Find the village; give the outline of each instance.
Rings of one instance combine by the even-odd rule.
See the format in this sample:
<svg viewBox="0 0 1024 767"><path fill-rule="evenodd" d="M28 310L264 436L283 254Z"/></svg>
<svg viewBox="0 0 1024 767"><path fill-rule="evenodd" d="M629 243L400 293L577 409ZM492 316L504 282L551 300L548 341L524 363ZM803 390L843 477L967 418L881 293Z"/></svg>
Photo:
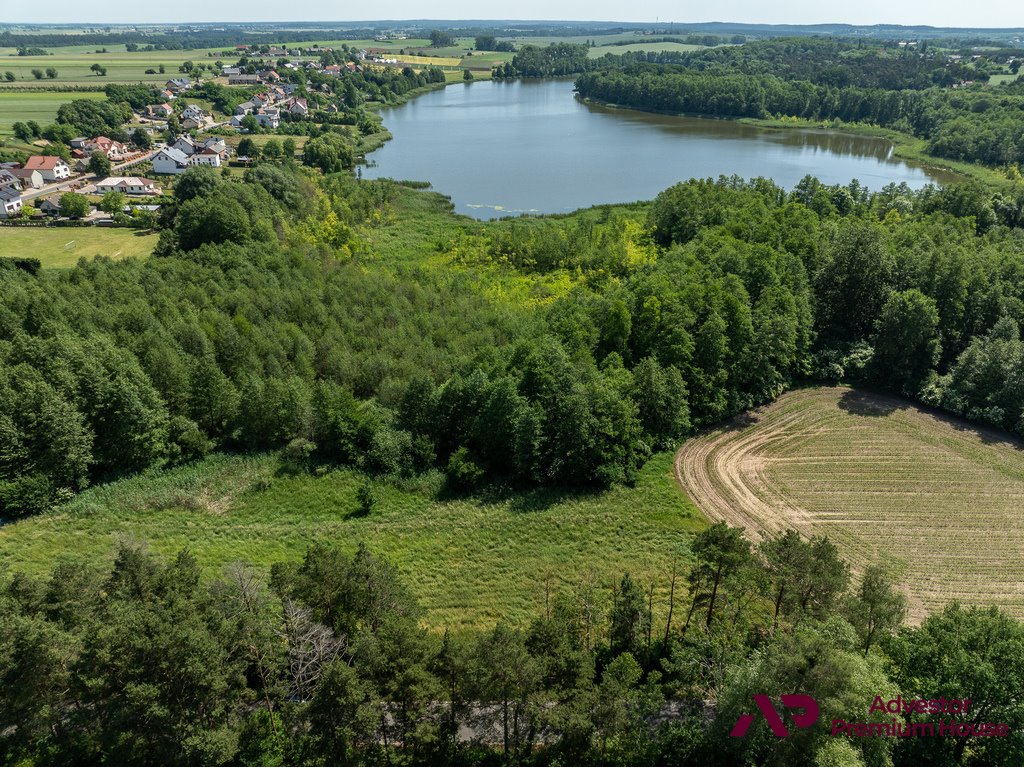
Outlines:
<svg viewBox="0 0 1024 767"><path fill-rule="evenodd" d="M40 152L21 161L0 161L0 217L5 223L56 222L108 225L125 224L127 216L147 219L159 209L159 200L173 178L198 165L215 168L248 167L256 158L235 150L238 146L258 153L258 143L239 143L239 137L277 132L282 125L314 120L335 122L346 105L329 82L370 68L400 70L425 67L423 63L402 61L381 49L362 49L335 53L333 48L316 46L294 49L240 45L233 50L207 54L211 57L238 57L237 64L221 64L206 80L179 75L152 89L153 101L135 110L124 127L131 130L129 141L119 141L104 135L73 137L63 146L40 140ZM212 108L202 106L205 82L245 95L245 100L232 104L229 114L215 114Z"/></svg>

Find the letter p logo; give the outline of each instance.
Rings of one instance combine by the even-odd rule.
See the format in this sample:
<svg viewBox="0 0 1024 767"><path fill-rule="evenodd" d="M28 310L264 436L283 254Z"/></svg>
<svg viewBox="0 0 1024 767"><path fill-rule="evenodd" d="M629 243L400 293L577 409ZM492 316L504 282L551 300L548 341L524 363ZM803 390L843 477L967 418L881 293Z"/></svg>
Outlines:
<svg viewBox="0 0 1024 767"><path fill-rule="evenodd" d="M809 727L816 723L819 716L819 708L816 702L811 696L802 694L781 695L783 707L789 709L802 709L801 713L795 713L791 715L794 724L799 728ZM752 698L775 736L780 737L785 737L789 735L780 715L767 695L755 694ZM731 737L743 737L754 719L754 714L742 714L730 733Z"/></svg>

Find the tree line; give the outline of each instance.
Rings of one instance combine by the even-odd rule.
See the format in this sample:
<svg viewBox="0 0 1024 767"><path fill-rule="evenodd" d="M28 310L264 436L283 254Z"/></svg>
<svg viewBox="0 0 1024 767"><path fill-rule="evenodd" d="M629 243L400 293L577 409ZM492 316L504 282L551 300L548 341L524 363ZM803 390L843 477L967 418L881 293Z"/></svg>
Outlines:
<svg viewBox="0 0 1024 767"><path fill-rule="evenodd" d="M65 766L112 762L124 765L492 765L818 765L1015 764L1024 756L1016 739L972 738L969 759L959 738L831 738L826 733L833 718L891 723L893 714L866 711L876 697L971 697L989 721L1020 727L1024 627L996 610L951 605L916 627L902 627L907 603L880 567L870 567L856 582L827 538L803 539L791 530L751 547L741 530L718 523L695 537L688 566L665 574L670 590L667 619L655 623L651 587L625 574L613 583L569 582L547 592L544 609L525 627L499 623L460 635L424 629L421 610L393 566L361 544L354 549L312 545L300 561L276 564L268 575L238 561L210 579L187 551L168 560L124 543L111 564L62 562L44 577L9 572L0 582L0 755L6 763ZM779 739L759 720L743 739L728 736L741 714L751 711L753 693L774 697L797 690L819 702L822 725ZM900 723L927 719L896 714Z"/></svg>

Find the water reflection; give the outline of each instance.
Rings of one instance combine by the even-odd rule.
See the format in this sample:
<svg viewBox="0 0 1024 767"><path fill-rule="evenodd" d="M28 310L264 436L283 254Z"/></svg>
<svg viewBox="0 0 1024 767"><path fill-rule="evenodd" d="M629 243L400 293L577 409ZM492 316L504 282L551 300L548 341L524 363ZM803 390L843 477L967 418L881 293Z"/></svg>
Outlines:
<svg viewBox="0 0 1024 767"><path fill-rule="evenodd" d="M726 120L667 116L616 109L585 103L574 97L571 81L479 82L428 93L384 114L384 120L395 139L373 154L365 176L429 180L435 189L451 196L458 211L481 219L530 212L564 212L595 204L650 199L667 186L690 177L766 176L789 188L810 172L828 183L846 183L855 178L871 189L902 181L915 188L930 182L949 181L948 174L907 164L893 156L891 143L882 139L822 130L770 130Z"/></svg>

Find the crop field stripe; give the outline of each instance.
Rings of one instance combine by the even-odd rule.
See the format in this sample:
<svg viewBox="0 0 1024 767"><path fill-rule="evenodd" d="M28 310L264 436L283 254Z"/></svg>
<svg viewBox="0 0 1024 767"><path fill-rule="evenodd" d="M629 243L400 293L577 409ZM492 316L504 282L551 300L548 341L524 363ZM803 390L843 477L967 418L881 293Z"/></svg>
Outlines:
<svg viewBox="0 0 1024 767"><path fill-rule="evenodd" d="M1018 513L1024 503L1024 453L1021 443L1001 433L919 408L896 398L836 387L793 391L773 403L688 441L675 456L676 479L706 516L745 528L752 541L791 527L806 535L826 534L835 541L856 572L871 562L886 562L902 577L915 620L955 598L971 604L996 604L1017 616L1024 616L1024 522Z"/></svg>

